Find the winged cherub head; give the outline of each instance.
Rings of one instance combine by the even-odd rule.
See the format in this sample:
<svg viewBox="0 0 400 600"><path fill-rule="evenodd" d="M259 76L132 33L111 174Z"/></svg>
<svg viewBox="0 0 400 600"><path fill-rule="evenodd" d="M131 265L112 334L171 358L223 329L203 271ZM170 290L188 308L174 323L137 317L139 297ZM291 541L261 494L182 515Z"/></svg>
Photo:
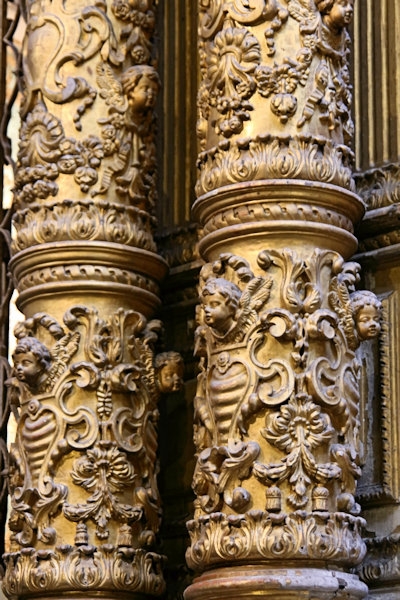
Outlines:
<svg viewBox="0 0 400 600"><path fill-rule="evenodd" d="M127 97L129 106L133 114L139 114L153 108L155 104L160 85L159 77L156 71L153 67L146 65L137 65L129 68L122 74L121 79L123 90Z"/></svg>
<svg viewBox="0 0 400 600"><path fill-rule="evenodd" d="M26 384L31 390L37 390L47 377L47 372L51 365L51 356L49 351L46 346L37 339L33 337L27 336L19 340L12 356L14 365L14 370L16 378L21 382Z"/></svg>
<svg viewBox="0 0 400 600"><path fill-rule="evenodd" d="M201 299L205 323L213 329L218 335L224 335L233 328L236 323L236 316L241 295L241 291L238 286L231 282L222 278L210 278L206 282L201 291Z"/></svg>

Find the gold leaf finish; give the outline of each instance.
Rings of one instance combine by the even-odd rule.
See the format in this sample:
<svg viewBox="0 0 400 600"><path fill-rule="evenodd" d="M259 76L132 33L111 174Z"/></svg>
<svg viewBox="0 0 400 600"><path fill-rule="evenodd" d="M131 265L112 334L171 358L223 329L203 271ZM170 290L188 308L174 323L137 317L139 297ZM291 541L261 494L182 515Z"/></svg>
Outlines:
<svg viewBox="0 0 400 600"><path fill-rule="evenodd" d="M202 228L199 249L205 263L200 273L195 352L201 361L194 404L196 460L192 487L196 495L194 518L187 523L191 542L185 557L197 576L185 592L186 600L212 600L227 597L229 588L235 590L235 597L316 598L331 600L342 596L352 600L366 597L364 583L346 572L361 563L367 550L361 536L365 523L356 496L356 483L361 475L359 401L360 364L356 353L361 343L381 335L382 302L371 292L359 291L360 266L349 259L358 246L353 232L365 209L356 193L351 171L352 165L349 66L350 39L347 29L353 14L353 0L219 1L199 3L200 70L198 135L201 147L198 162L197 198L193 210ZM302 581L308 569L312 569L312 580Z"/></svg>
<svg viewBox="0 0 400 600"><path fill-rule="evenodd" d="M167 263L157 254L154 240L156 188L155 103L160 87L154 44L156 3L151 0L136 1L114 0L100 3L48 0L27 3L27 29L23 49L24 91L21 112L22 121L15 179L13 255L10 265L19 293L18 303L26 318L15 329L17 343L13 356L13 369L7 382L9 401L17 421L16 438L10 453L10 546L5 556L4 592L9 598L52 597L57 593L80 599L83 592L98 597L116 598L122 593L143 597L163 595L165 588L157 539L162 511L157 485L157 403L162 393L174 393L182 386L183 362L179 354L161 348L162 322L153 317L160 306L159 286L167 271Z"/></svg>

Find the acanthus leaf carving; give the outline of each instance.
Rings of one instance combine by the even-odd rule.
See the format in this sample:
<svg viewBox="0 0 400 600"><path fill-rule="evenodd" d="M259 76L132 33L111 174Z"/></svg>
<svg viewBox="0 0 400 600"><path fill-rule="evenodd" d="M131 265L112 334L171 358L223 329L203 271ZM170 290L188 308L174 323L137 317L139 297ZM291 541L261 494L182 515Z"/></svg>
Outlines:
<svg viewBox="0 0 400 600"><path fill-rule="evenodd" d="M198 457L193 482L193 488L197 495L201 506L206 513L215 512L221 506L222 495L226 504L238 512L249 504L251 497L248 491L239 485L243 479L249 476L252 464L259 453L259 445L254 442L245 443L241 442L233 442L225 446L213 447L203 450Z"/></svg>
<svg viewBox="0 0 400 600"><path fill-rule="evenodd" d="M119 450L115 442L100 440L80 458L75 461L71 475L73 482L93 494L85 502L72 505L66 502L63 507L64 515L70 520L80 522L92 519L97 524L96 535L100 540L109 538L108 523L112 517L123 522L131 523L140 519L142 515L142 507L122 504L118 501L115 492L120 492L126 487L134 483L136 476L133 466L127 459L126 455Z"/></svg>
<svg viewBox="0 0 400 600"><path fill-rule="evenodd" d="M216 511L235 511L229 517L231 526L241 523L240 511L251 506L269 510L272 518L281 523L287 510L306 511L328 516L336 509L338 514L358 516L360 509L354 498L356 480L360 475L358 451L358 403L359 397L355 349L361 341L376 336L379 331L380 303L373 294L355 290L359 268L356 263L345 263L337 252L316 249L308 258L288 249L261 251L256 264L266 275L255 275L246 259L226 252L212 263L206 264L201 271L196 351L202 360L195 403L195 441L198 454L193 486L197 496L196 522L201 536L205 526L204 515L217 515ZM243 454L243 471L240 476L240 460L233 469L230 447L246 448L254 442L258 451ZM260 507L258 497L252 495L256 482L265 488L266 505ZM230 491L226 496L221 485L227 472L231 477L224 487ZM222 535L227 522L218 529L216 518L216 536ZM252 437L257 430L262 437L253 442ZM297 543L298 532L293 531L293 543ZM200 551L195 540L193 550L196 555ZM241 336L234 335L239 321ZM335 536L342 537L339 524ZM272 451L273 458L269 461L264 459ZM223 467L229 455L228 470Z"/></svg>

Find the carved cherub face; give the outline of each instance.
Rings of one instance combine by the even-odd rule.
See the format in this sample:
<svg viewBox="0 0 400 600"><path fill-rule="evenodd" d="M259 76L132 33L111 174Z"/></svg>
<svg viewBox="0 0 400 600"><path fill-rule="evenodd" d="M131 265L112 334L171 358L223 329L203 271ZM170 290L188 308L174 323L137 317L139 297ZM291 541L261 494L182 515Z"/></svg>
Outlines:
<svg viewBox="0 0 400 600"><path fill-rule="evenodd" d="M218 292L206 295L203 299L204 318L207 325L208 325L220 332L223 333L227 332L233 324L236 311L229 303L229 299Z"/></svg>
<svg viewBox="0 0 400 600"><path fill-rule="evenodd" d="M144 74L135 87L128 95L128 101L131 107L136 111L143 111L154 107L156 100L158 89L157 83L146 74Z"/></svg>
<svg viewBox="0 0 400 600"><path fill-rule="evenodd" d="M379 334L381 328L380 323L380 315L379 311L377 307L371 304L366 304L365 306L361 307L356 316L356 328L360 339L364 340L371 339L375 337Z"/></svg>
<svg viewBox="0 0 400 600"><path fill-rule="evenodd" d="M183 378L184 366L182 358L177 352L166 352L157 356L156 363L158 387L162 393L171 393L179 391L183 385Z"/></svg>
<svg viewBox="0 0 400 600"><path fill-rule="evenodd" d="M159 82L157 73L150 67L139 65L131 68L125 71L121 79L124 91L127 97L130 110L134 113L142 113L154 107L159 88Z"/></svg>
<svg viewBox="0 0 400 600"><path fill-rule="evenodd" d="M43 378L44 373L50 366L51 361L49 352L43 344L34 338L27 337L20 340L13 354L14 370L16 378L33 389L39 386Z"/></svg>
<svg viewBox="0 0 400 600"><path fill-rule="evenodd" d="M324 21L328 27L334 30L339 31L350 24L352 20L354 8L354 0L335 0L333 3L331 9L327 10L324 16Z"/></svg>
<svg viewBox="0 0 400 600"><path fill-rule="evenodd" d="M240 291L235 284L225 280L216 278L208 281L202 291L201 297L205 323L219 333L224 334L228 332L234 324L240 295Z"/></svg>
<svg viewBox="0 0 400 600"><path fill-rule="evenodd" d="M19 381L27 383L29 386L33 386L38 378L42 373L44 369L41 366L38 358L31 352L24 352L26 353L17 354L14 358L14 367L16 374L16 376Z"/></svg>

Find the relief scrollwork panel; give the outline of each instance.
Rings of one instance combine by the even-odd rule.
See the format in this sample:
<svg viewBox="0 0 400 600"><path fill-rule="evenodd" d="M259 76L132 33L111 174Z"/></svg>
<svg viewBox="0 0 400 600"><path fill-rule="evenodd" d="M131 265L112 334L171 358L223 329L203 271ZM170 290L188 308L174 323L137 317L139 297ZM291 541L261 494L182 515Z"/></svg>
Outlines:
<svg viewBox="0 0 400 600"><path fill-rule="evenodd" d="M359 359L362 366L361 387L361 402L360 409L364 417L364 425L362 439L364 449L363 468L364 473L357 488L360 501L365 508L378 504L382 501L396 504L400 498L400 483L396 449L399 438L397 401L400 382L397 364L399 295L397 290L383 294L381 298L383 310L382 317L382 327L378 341L372 344L363 344L358 351ZM375 373L375 377L371 377L371 373ZM375 449L372 453L371 444Z"/></svg>
<svg viewBox="0 0 400 600"><path fill-rule="evenodd" d="M315 249L307 259L291 249L275 250L260 251L257 260L258 276L244 258L228 253L221 254L218 260L204 265L200 277L200 301L195 349L202 362L195 404L195 442L198 456L192 485L197 497L194 519L188 523L192 544L187 553L188 565L197 570L227 560L227 554L239 560L281 557L288 559L324 557L342 565L358 564L366 552L360 533L365 522L355 499L356 480L360 477L359 443L358 380L360 367L355 352L361 341L375 338L380 332L381 303L373 293L355 289L359 276L359 264L346 262L335 252Z"/></svg>
<svg viewBox="0 0 400 600"><path fill-rule="evenodd" d="M116 588L158 594L164 590L161 568L162 558L153 550L160 522L160 501L156 482L157 462L157 402L161 393L176 391L181 386L183 366L181 356L173 352L156 354L154 349L161 327L160 320L148 321L138 312L121 308L109 315L100 316L97 309L78 304L65 313L63 325L46 313L37 313L16 327L17 344L13 355L14 367L8 382L10 402L18 423L15 443L11 447L10 468L11 513L9 523L11 533L11 549L5 556L7 568L3 587L9 596L36 592L44 585L53 585L63 590Z"/></svg>
<svg viewBox="0 0 400 600"><path fill-rule="evenodd" d="M15 182L15 204L18 211L15 247L19 249L57 239L107 240L155 250L152 234L154 230L155 180L156 165L154 135L155 118L154 109L161 82L155 68L153 41L155 21L153 2L149 0L143 3L111 2L109 11L105 4L92 4L88 1L79 6L73 2L32 2L28 8L28 23L23 59L25 90L21 111L22 121ZM120 214L129 209L130 226L121 222ZM114 199L112 207L107 208L111 195ZM82 208L76 222L79 202ZM45 60L40 57L46 47ZM73 119L66 119L65 114L71 114ZM35 231L30 231L33 222Z"/></svg>
<svg viewBox="0 0 400 600"><path fill-rule="evenodd" d="M353 0L326 3L319 0L290 0L286 3L261 1L255 2L200 2L199 18L201 82L198 97L199 112L198 133L203 150L199 158L200 174L197 187L198 195L235 181L268 178L285 177L329 182L352 189L351 171L352 155L350 143L354 128L350 114L351 92L348 59L350 38L347 29L353 14ZM271 154L277 164L274 169L265 167L270 161L261 159L263 154ZM323 167L316 176L311 156L316 154ZM293 161L296 167L286 172L286 164ZM219 156L219 169L214 161L215 155ZM238 179L237 169L242 170L242 179ZM329 157L325 149L331 146Z"/></svg>

